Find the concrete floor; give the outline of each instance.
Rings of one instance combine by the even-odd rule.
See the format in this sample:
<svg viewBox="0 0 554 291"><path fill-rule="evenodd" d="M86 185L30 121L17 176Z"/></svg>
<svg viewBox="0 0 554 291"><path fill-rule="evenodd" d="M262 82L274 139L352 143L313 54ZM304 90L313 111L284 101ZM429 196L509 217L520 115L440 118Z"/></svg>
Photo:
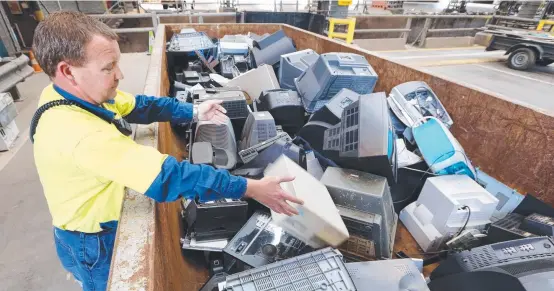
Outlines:
<svg viewBox="0 0 554 291"><path fill-rule="evenodd" d="M493 92L512 102L533 108L548 115L554 116L554 99L549 97L549 92L554 92L554 65L543 67L535 67L527 71L519 71L508 68L505 62L507 58L502 51L485 52L483 47L477 47L468 48L440 49L427 49L377 52L382 56L430 72L436 75L443 76L485 91Z"/></svg>
<svg viewBox="0 0 554 291"><path fill-rule="evenodd" d="M39 96L43 88L50 83L45 73L39 73L32 76L17 86L24 100L16 103L19 114L16 121L20 131L19 137L15 145L10 151L0 153L0 291L16 290L21 291L39 290L46 291L63 291L81 290L59 263L53 243L51 219L34 164L32 146L30 142L28 129L30 121L36 109ZM121 60L121 68L125 76L120 85L120 89L135 94L142 93L150 57L144 53L123 54Z"/></svg>

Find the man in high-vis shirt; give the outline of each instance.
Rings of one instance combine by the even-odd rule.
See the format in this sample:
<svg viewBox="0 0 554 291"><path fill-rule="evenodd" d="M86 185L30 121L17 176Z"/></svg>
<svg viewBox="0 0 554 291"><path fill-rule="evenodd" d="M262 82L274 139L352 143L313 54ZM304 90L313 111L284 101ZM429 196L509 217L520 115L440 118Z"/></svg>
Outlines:
<svg viewBox="0 0 554 291"><path fill-rule="evenodd" d="M205 120L221 123L226 121L225 110L218 101L206 101L197 107L166 97L159 98L141 95L136 96L117 90L118 83L123 77L119 65L120 53L116 34L106 25L81 13L64 11L52 13L36 27L33 43L33 48L39 64L52 81L43 91L40 97L39 108L31 125L31 138L34 143L35 162L53 220L56 251L64 268L73 274L84 290L105 290L107 282L117 226L126 187L142 193L158 202L174 201L184 197L206 201L224 198L253 198L277 212L293 215L298 213L287 201L298 204L303 202L281 190L280 183L291 181L294 177L266 177L260 180L249 180L206 165L193 165L185 161L180 163L173 157L159 153L155 148L139 145L129 137L130 131L127 122L142 124L167 121L175 123L183 123L195 120Z"/></svg>

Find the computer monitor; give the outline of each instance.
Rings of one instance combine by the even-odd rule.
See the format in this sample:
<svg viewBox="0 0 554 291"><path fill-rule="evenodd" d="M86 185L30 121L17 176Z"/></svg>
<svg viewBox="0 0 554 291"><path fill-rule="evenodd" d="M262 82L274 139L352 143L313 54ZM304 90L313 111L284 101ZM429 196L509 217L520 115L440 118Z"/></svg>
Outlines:
<svg viewBox="0 0 554 291"><path fill-rule="evenodd" d="M314 121L309 121L297 132L296 136L302 139L309 144L312 149L321 153L323 150L323 141L326 130L332 127L332 125L324 122Z"/></svg>
<svg viewBox="0 0 554 291"><path fill-rule="evenodd" d="M554 277L554 241L548 237L532 237L527 238L497 243L474 248L471 250L450 254L447 259L443 262L432 272L430 277L431 281L436 280L461 273L478 272L495 272L500 273L517 278L520 283L529 291L541 291L552 290L552 286L551 282Z"/></svg>
<svg viewBox="0 0 554 291"><path fill-rule="evenodd" d="M277 135L276 127L275 122L273 117L270 112L264 111L260 111L258 112L250 112L245 124L241 137L240 150L244 150L271 138Z"/></svg>
<svg viewBox="0 0 554 291"><path fill-rule="evenodd" d="M268 111L273 117L277 125L281 125L284 131L293 137L305 123L305 111L297 92L286 89L273 89L263 91L260 97L253 103L256 111Z"/></svg>
<svg viewBox="0 0 554 291"><path fill-rule="evenodd" d="M403 83L393 88L389 96L388 101L391 108L394 113L402 122L406 127L413 127L422 117L427 116L435 117L442 121L447 127L452 127L453 121L444 107L436 95L426 83L421 81L413 81L409 82Z"/></svg>
<svg viewBox="0 0 554 291"><path fill-rule="evenodd" d="M334 161L341 167L359 170L381 176L386 177L391 186L396 180L397 162L396 155L395 136L388 111L385 94L382 92L365 95L361 95L358 100L345 107L343 111L340 123L326 130L323 142L323 154L328 158Z"/></svg>
<svg viewBox="0 0 554 291"><path fill-rule="evenodd" d="M376 73L363 56L350 53L327 53L319 56L318 60L295 80L295 84L298 91L302 98L304 106L307 112L312 113L320 109L334 96L342 89L346 88L360 94L367 94L372 93L378 78Z"/></svg>
<svg viewBox="0 0 554 291"><path fill-rule="evenodd" d="M357 211L378 215L380 227L380 233L373 235L379 239L374 241L376 248L375 257L380 258L391 258L396 230L398 217L394 210L393 203L389 187L385 178L368 173L349 169L345 169L334 167L327 167L320 181L325 185L335 204Z"/></svg>
<svg viewBox="0 0 554 291"><path fill-rule="evenodd" d="M218 124L208 121L199 121L196 126L194 137L194 142L207 142L211 144L213 148L226 150L227 152L237 154L237 146L234 132L232 124L229 118L225 124Z"/></svg>
<svg viewBox="0 0 554 291"><path fill-rule="evenodd" d="M222 107L227 111L226 114L230 119L246 119L248 116L250 111L247 102L246 97L242 91L235 90L237 91L222 91L215 94L207 94L200 97L195 103L200 103L207 100L222 100Z"/></svg>
<svg viewBox="0 0 554 291"><path fill-rule="evenodd" d="M428 178L425 183L417 201L410 204L401 211L399 217L403 223L424 251L433 251L440 247L450 235L456 233L462 228L483 230L486 225L490 223L490 219L498 203L495 197L466 175L447 175Z"/></svg>
<svg viewBox="0 0 554 291"><path fill-rule="evenodd" d="M282 155L273 163L268 166L264 171L264 176L295 176L293 181L281 183L281 186L286 192L303 200L304 204L295 204L291 205L303 215L298 215L290 216L272 211L272 217L276 224L282 227L286 231L314 248L319 248L329 245L336 247L348 239L349 235L348 231L325 185L308 173L308 172L286 156Z"/></svg>
<svg viewBox="0 0 554 291"><path fill-rule="evenodd" d="M291 38L287 37L285 33L281 30L258 41L254 41L252 51L252 55L254 58L255 65L258 66L265 64L273 66L279 63L281 55L297 51Z"/></svg>
<svg viewBox="0 0 554 291"><path fill-rule="evenodd" d="M208 142L196 142L192 144L191 155L191 162L194 164L207 164L212 165L217 168L224 169L230 169L234 168L237 162L236 154L226 149L219 148L215 148Z"/></svg>
<svg viewBox="0 0 554 291"><path fill-rule="evenodd" d="M464 174L475 180L476 175L474 168L462 147L446 126L439 120L433 117L424 117L420 123L412 128L413 137L417 144L420 152L432 172L438 175L445 175Z"/></svg>
<svg viewBox="0 0 554 291"><path fill-rule="evenodd" d="M341 121L342 114L344 109L345 108L360 98L360 94L346 88L342 89L334 96L321 108L312 114L309 121L313 122L315 121L324 122L333 125L335 125Z"/></svg>
<svg viewBox="0 0 554 291"><path fill-rule="evenodd" d="M287 54L281 55L280 60L280 65L279 69L278 74L279 81L281 88L285 89L296 90L294 79L300 76L311 65L316 61L319 55L309 48L305 50L299 51Z"/></svg>
<svg viewBox="0 0 554 291"><path fill-rule="evenodd" d="M348 89L342 89L324 106L310 116L309 121L297 132L297 136L301 138L309 144L316 151L321 153L323 150L323 143L326 130L339 123L341 119L343 110L346 106L350 105L352 102L357 101L360 95Z"/></svg>

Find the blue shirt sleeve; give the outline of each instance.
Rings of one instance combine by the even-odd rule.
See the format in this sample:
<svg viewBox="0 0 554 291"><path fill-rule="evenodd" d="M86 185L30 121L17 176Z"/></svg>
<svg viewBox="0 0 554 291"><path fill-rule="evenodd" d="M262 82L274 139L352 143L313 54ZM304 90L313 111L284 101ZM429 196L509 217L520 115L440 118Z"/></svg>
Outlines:
<svg viewBox="0 0 554 291"><path fill-rule="evenodd" d="M191 199L197 197L201 202L217 200L222 198L239 199L245 194L247 185L246 178L231 175L227 170L219 170L207 165L193 165L186 161L178 162L173 156L168 156L162 165L161 171L144 194L158 202L167 202L174 201L182 197Z"/></svg>
<svg viewBox="0 0 554 291"><path fill-rule="evenodd" d="M131 123L144 124L148 124L154 122L159 122L186 123L191 121L193 116L193 106L191 103L181 102L175 98L163 97L155 97L143 95L135 95L136 100L134 109L129 114L124 117L124 119Z"/></svg>

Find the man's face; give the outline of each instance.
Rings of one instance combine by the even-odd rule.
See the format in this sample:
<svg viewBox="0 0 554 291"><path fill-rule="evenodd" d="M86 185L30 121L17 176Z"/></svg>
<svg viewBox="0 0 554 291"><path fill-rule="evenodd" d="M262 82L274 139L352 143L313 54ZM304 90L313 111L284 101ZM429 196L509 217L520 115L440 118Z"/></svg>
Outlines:
<svg viewBox="0 0 554 291"><path fill-rule="evenodd" d="M112 99L116 96L116 90L119 84L119 80L123 79L123 75L119 67L120 51L118 44L116 40L110 40L102 36L95 35L86 47L86 63L80 67L73 67L72 72L79 91L83 95L99 104Z"/></svg>

